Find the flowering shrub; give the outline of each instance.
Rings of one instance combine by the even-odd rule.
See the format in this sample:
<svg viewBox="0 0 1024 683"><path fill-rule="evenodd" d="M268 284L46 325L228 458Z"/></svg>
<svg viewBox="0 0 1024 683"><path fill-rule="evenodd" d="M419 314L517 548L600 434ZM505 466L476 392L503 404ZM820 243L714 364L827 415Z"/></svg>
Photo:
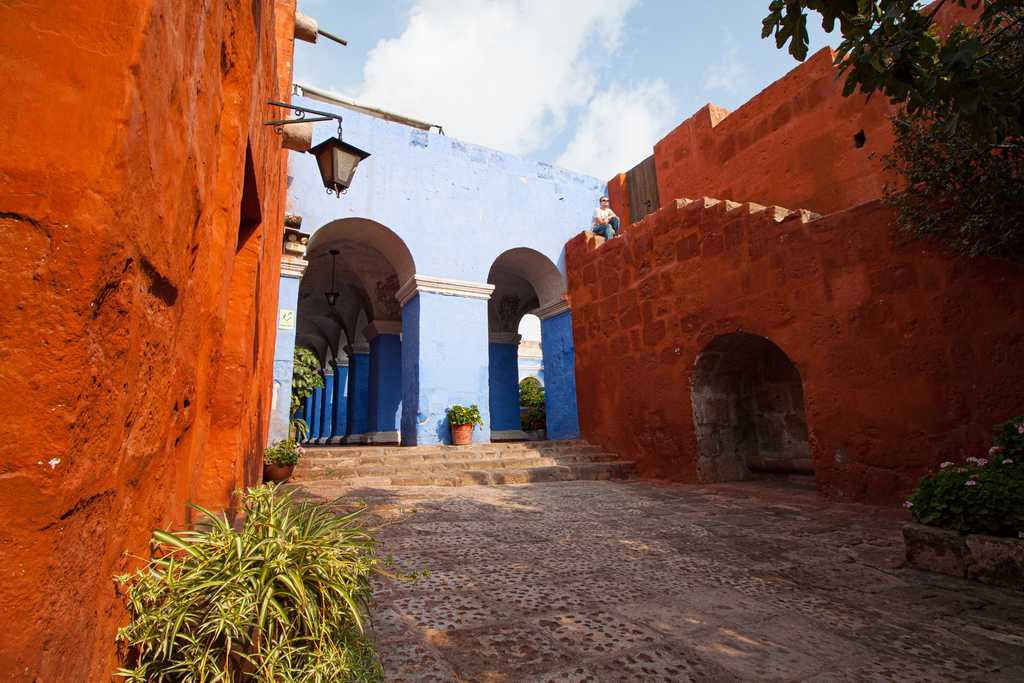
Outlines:
<svg viewBox="0 0 1024 683"><path fill-rule="evenodd" d="M283 466L294 465L304 453L304 449L293 440L283 440L265 449L264 454L264 462L267 464Z"/></svg>
<svg viewBox="0 0 1024 683"><path fill-rule="evenodd" d="M996 426L995 444L985 457L969 457L961 464L943 462L938 471L923 477L905 505L919 523L957 531L962 534L979 533L1000 536L1019 537L1024 531L1024 416Z"/></svg>

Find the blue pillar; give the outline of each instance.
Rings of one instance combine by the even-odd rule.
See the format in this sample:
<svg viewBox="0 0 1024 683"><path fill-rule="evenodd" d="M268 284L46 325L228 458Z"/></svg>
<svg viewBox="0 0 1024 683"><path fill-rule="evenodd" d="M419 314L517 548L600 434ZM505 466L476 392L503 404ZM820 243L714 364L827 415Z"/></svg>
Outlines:
<svg viewBox="0 0 1024 683"><path fill-rule="evenodd" d="M312 434L313 418L315 413L314 398L314 394L312 393L305 398L303 410L307 426L307 431L306 442L309 442L312 438Z"/></svg>
<svg viewBox="0 0 1024 683"><path fill-rule="evenodd" d="M323 387L317 387L313 393L313 421L310 427L310 441L315 442L320 436L323 399Z"/></svg>
<svg viewBox="0 0 1024 683"><path fill-rule="evenodd" d="M368 408L367 429L369 441L379 443L397 443L399 439L399 426L402 398L402 349L400 333L401 322L376 321L368 326L366 333L370 345L368 383Z"/></svg>
<svg viewBox="0 0 1024 683"><path fill-rule="evenodd" d="M488 332L487 300L494 286L474 283L460 283L460 293L454 296L421 290L403 301L402 351L403 389L401 436L403 445L451 443L446 409L453 404L468 405L477 404L485 424L474 429L474 442L490 443L491 422L489 405Z"/></svg>
<svg viewBox="0 0 1024 683"><path fill-rule="evenodd" d="M489 401L491 418L492 439L505 438L525 438L525 434L521 432L519 414L518 356L519 335L512 333L497 333L492 335L489 347L489 375L490 397Z"/></svg>
<svg viewBox="0 0 1024 683"><path fill-rule="evenodd" d="M349 440L358 441L365 437L367 430L368 403L369 357L369 345L364 343L358 343L347 348L349 353L348 394L347 436Z"/></svg>
<svg viewBox="0 0 1024 683"><path fill-rule="evenodd" d="M323 374L324 384L320 423L321 426L319 440L320 443L327 443L333 434L334 394L334 368L329 364L322 369Z"/></svg>
<svg viewBox="0 0 1024 683"><path fill-rule="evenodd" d="M331 443L339 443L343 441L347 431L347 422L348 370L348 360L345 358L335 359L334 388L333 411L333 425Z"/></svg>
<svg viewBox="0 0 1024 683"><path fill-rule="evenodd" d="M302 258L306 248L300 239L306 236L294 230L288 228L284 245L279 282L277 318L274 358L274 395L272 401L268 432L268 443L274 443L288 438L291 415L291 393L297 317L299 284L307 262Z"/></svg>
<svg viewBox="0 0 1024 683"><path fill-rule="evenodd" d="M570 439L579 437L579 424L576 395L571 312L565 309L541 320L542 351L544 362L547 439Z"/></svg>

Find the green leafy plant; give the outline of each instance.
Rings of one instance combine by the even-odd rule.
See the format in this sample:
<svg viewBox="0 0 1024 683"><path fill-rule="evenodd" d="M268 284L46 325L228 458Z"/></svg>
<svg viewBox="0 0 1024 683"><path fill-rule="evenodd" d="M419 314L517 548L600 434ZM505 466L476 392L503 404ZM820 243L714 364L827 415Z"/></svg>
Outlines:
<svg viewBox="0 0 1024 683"><path fill-rule="evenodd" d="M264 463L273 465L284 466L295 465L304 453L304 449L293 440L289 439L280 441L264 450Z"/></svg>
<svg viewBox="0 0 1024 683"><path fill-rule="evenodd" d="M521 429L525 431L533 431L546 429L546 413L544 405L541 404L537 406L532 406L521 412L520 419Z"/></svg>
<svg viewBox="0 0 1024 683"><path fill-rule="evenodd" d="M543 386L536 377L527 377L519 382L519 400L520 406L527 407L543 406L545 401L545 391Z"/></svg>
<svg viewBox="0 0 1024 683"><path fill-rule="evenodd" d="M325 384L320 370L321 366L315 354L304 347L296 346L293 358L293 368L291 410L292 416L296 413L305 398L312 394L316 388L322 388Z"/></svg>
<svg viewBox="0 0 1024 683"><path fill-rule="evenodd" d="M361 511L336 516L326 506L293 502L290 495L270 485L249 489L242 498L246 524L241 532L234 531L226 518L195 506L207 519L200 531L153 532L154 559L138 572L116 579L125 588L132 621L117 633L129 664L117 674L133 682L175 681L272 682L381 681L383 673L364 630L370 593L369 577L379 568L374 539L361 525Z"/></svg>
<svg viewBox="0 0 1024 683"><path fill-rule="evenodd" d="M962 534L979 533L999 536L1024 537L1024 415L997 426L994 445L986 457L969 457L961 464L943 462L938 471L923 477L905 505L919 523L957 531Z"/></svg>
<svg viewBox="0 0 1024 683"><path fill-rule="evenodd" d="M294 440L300 443L306 441L309 435L309 426L306 420L299 418L293 418L290 423L290 429L289 434Z"/></svg>
<svg viewBox="0 0 1024 683"><path fill-rule="evenodd" d="M450 406L447 411L448 420L451 425L483 425L483 421L477 405L474 404L468 407L457 405Z"/></svg>

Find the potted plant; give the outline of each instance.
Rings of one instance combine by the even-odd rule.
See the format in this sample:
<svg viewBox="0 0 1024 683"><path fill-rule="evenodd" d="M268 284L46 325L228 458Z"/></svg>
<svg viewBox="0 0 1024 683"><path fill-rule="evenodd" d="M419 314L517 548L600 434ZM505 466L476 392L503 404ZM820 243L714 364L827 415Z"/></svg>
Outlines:
<svg viewBox="0 0 1024 683"><path fill-rule="evenodd" d="M474 425L483 425L482 418L477 405L474 404L468 407L454 405L449 408L447 413L451 431L453 445L469 445L472 441L472 434Z"/></svg>
<svg viewBox="0 0 1024 683"><path fill-rule="evenodd" d="M293 439L281 441L265 449L264 454L264 481L273 482L283 482L290 478L296 464L304 451Z"/></svg>

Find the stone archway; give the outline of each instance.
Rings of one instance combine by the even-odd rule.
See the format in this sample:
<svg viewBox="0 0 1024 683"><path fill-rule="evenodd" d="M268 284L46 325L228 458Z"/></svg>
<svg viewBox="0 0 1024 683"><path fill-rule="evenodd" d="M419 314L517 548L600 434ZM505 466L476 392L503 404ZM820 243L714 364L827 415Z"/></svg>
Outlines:
<svg viewBox="0 0 1024 683"><path fill-rule="evenodd" d="M783 350L766 338L746 333L732 333L715 338L698 357L691 382L691 397L698 448L697 469L698 479L703 482L742 480L772 475L814 475L810 449L802 383L799 371Z"/></svg>

